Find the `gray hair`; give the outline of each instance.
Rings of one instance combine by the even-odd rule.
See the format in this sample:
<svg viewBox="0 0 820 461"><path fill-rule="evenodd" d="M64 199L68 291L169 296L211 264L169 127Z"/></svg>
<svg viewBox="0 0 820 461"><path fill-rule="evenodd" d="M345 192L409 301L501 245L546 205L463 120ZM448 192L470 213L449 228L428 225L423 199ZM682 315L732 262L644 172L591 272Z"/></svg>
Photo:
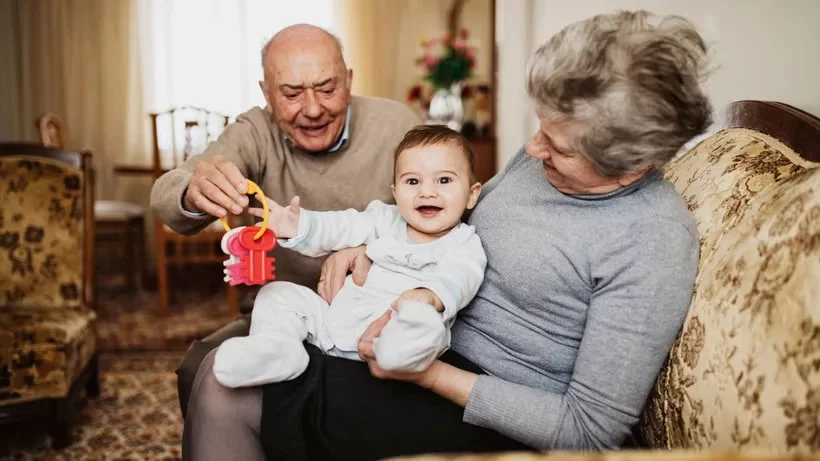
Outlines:
<svg viewBox="0 0 820 461"><path fill-rule="evenodd" d="M688 20L673 15L658 19L645 11L600 15L569 25L536 50L528 62L526 88L529 95L535 102L541 118L577 120L584 125L583 131L574 142L573 148L591 160L602 175L617 177L640 171L650 166L660 167L670 160L686 142L705 131L711 122L711 105L700 84L705 75L707 47L702 38Z"/></svg>

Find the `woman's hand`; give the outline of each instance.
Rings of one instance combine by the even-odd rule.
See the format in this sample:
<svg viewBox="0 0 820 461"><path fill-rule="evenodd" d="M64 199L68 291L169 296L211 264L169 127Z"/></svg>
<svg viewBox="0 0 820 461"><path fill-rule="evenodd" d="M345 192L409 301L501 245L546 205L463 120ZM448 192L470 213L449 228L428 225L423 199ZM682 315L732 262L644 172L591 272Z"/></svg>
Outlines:
<svg viewBox="0 0 820 461"><path fill-rule="evenodd" d="M380 317L371 323L361 336L358 343L358 351L361 358L368 364L371 374L375 377L381 379L389 379L403 381L412 382L427 389L432 389L437 379L443 363L438 360L434 361L426 370L419 372L402 373L398 372L386 371L379 366L376 360L373 345L373 340L378 337L389 320L393 310L388 310Z"/></svg>
<svg viewBox="0 0 820 461"><path fill-rule="evenodd" d="M269 208L269 216L268 227L272 229L278 238L294 238L297 234L300 214L299 197L295 196L287 207L283 207L273 200L267 197L267 201ZM264 209L260 208L251 208L247 211L252 215L260 218L264 218ZM260 201L261 197L258 193L255 197Z"/></svg>
<svg viewBox="0 0 820 461"><path fill-rule="evenodd" d="M247 191L247 182L237 166L224 156L216 155L211 157L206 157L197 164L189 183L183 199L184 208L191 212L204 212L220 218L226 216L228 212L239 215L248 204Z"/></svg>
<svg viewBox="0 0 820 461"><path fill-rule="evenodd" d="M321 272L317 287L317 292L324 300L330 304L342 287L347 274L352 271L354 283L360 286L364 285L369 270L373 262L366 255L366 246L360 246L337 251L329 256L322 265Z"/></svg>
<svg viewBox="0 0 820 461"><path fill-rule="evenodd" d="M413 301L431 305L439 312L443 312L444 308L443 304L439 297L432 291L426 288L417 288L404 291L391 305L392 308L398 310L400 306L401 301Z"/></svg>

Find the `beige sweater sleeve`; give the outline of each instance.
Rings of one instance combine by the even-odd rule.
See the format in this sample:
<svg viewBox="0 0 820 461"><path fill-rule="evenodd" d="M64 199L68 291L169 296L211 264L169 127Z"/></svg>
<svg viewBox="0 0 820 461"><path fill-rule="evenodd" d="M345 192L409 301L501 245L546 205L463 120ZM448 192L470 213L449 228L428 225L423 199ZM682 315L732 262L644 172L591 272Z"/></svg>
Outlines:
<svg viewBox="0 0 820 461"><path fill-rule="evenodd" d="M216 218L209 215L194 217L184 214L182 207L182 200L197 164L207 158L219 155L226 157L237 166L244 177L254 179L259 176L262 153L271 150L270 123L264 118L269 116L258 107L237 117L236 122L229 125L216 141L211 142L202 154L191 157L181 166L164 174L154 183L151 194L151 207L156 216L176 232L189 235L197 233Z"/></svg>

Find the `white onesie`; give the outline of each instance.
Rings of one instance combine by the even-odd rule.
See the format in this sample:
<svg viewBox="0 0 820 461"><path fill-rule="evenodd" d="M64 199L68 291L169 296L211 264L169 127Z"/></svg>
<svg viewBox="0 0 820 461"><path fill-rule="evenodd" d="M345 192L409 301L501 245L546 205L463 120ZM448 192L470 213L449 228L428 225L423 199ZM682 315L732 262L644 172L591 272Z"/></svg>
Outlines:
<svg viewBox="0 0 820 461"><path fill-rule="evenodd" d="M457 312L471 301L483 280L486 258L479 238L472 226L460 223L447 234L433 241L419 244L410 242L407 235L407 223L400 215L396 206L373 200L362 213L352 209L334 212L316 212L301 210L297 235L293 238L279 241L279 245L309 256L321 256L333 251L366 244L368 257L374 261L363 287L357 286L348 275L343 287L330 305L309 288L286 282L272 282L261 289L255 300L249 336L228 339L220 347L215 357L214 372L220 383L229 387L250 386L296 378L307 368L308 356L301 342L307 340L329 354L359 360L357 349L359 338L370 323L383 314L402 292L416 288L428 288L443 302L444 312L439 314L431 305L412 302L402 303L375 342L374 349L377 361L383 369L398 371L422 371L449 346L451 326Z"/></svg>

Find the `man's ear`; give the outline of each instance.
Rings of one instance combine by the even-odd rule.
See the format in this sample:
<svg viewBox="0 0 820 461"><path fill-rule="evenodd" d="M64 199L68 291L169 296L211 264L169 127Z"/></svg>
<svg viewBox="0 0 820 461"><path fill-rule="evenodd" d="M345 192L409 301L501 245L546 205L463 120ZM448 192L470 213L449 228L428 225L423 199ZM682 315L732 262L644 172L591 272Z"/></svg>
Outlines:
<svg viewBox="0 0 820 461"><path fill-rule="evenodd" d="M467 209L472 209L476 206L481 190L482 186L480 182L475 182L470 188L470 193L467 204Z"/></svg>
<svg viewBox="0 0 820 461"><path fill-rule="evenodd" d="M347 71L347 77L346 86L348 90L351 90L352 86L353 78L353 70L354 69L350 68Z"/></svg>
<svg viewBox="0 0 820 461"><path fill-rule="evenodd" d="M273 106L272 102L269 97L269 93L267 90L267 86L265 81L263 80L259 80L258 83L261 90L266 101L267 105L267 111L272 114L273 112Z"/></svg>

